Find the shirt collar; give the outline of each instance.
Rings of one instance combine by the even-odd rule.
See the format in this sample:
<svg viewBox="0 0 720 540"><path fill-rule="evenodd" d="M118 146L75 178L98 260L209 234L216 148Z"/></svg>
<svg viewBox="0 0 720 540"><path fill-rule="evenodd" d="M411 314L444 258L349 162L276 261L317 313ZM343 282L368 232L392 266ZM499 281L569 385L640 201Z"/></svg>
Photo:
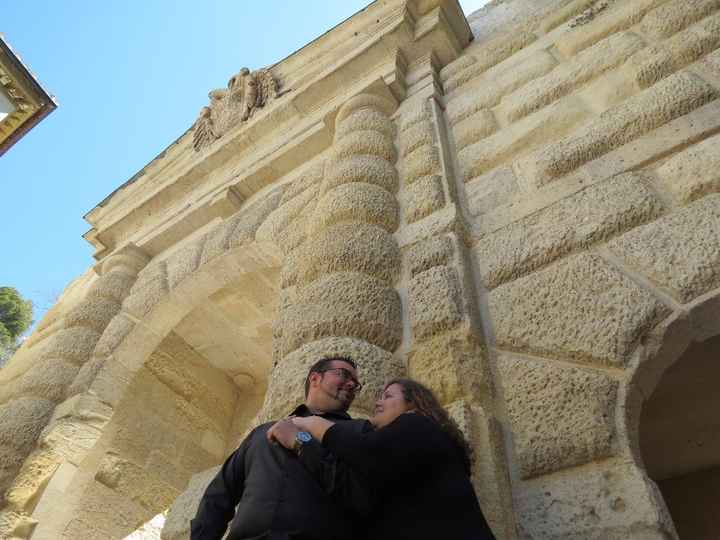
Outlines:
<svg viewBox="0 0 720 540"><path fill-rule="evenodd" d="M342 411L329 411L324 413L319 414L317 415L325 418L332 419L351 420L351 418L346 412ZM304 404L297 406L291 414L295 416L304 417L311 416L315 414Z"/></svg>

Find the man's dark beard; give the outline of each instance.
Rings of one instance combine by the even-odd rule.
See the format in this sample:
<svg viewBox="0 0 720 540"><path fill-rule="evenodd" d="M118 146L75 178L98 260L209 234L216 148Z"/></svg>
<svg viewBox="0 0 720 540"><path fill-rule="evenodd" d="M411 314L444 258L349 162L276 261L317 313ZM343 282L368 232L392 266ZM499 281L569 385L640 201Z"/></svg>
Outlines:
<svg viewBox="0 0 720 540"><path fill-rule="evenodd" d="M343 406L342 410L347 410L354 398L354 392L352 391L345 390L342 388L338 388L335 393L330 392L321 386L322 391L328 396L341 403ZM346 391L348 397L347 401L340 398L340 392Z"/></svg>

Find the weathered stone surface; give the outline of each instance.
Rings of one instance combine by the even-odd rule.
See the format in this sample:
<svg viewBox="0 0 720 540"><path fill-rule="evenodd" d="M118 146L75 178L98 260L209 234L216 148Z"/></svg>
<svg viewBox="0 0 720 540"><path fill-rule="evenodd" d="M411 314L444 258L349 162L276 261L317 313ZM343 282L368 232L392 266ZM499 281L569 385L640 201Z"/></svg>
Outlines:
<svg viewBox="0 0 720 540"><path fill-rule="evenodd" d="M163 260L158 260L156 259L152 261L138 273L136 281L133 286L132 291L142 289L150 283L157 280L162 280L167 278L166 262Z"/></svg>
<svg viewBox="0 0 720 540"><path fill-rule="evenodd" d="M473 81L472 85L468 85L462 93L451 94L445 110L451 125L455 125L479 111L496 106L504 95L511 93L529 82L550 72L558 64L553 56L545 51L540 51L519 62L507 67L504 65L491 69Z"/></svg>
<svg viewBox="0 0 720 540"><path fill-rule="evenodd" d="M642 335L669 313L668 308L594 254L583 254L570 257L553 266L499 287L491 292L489 300L498 346L506 349L585 362L623 366Z"/></svg>
<svg viewBox="0 0 720 540"><path fill-rule="evenodd" d="M204 235L201 237L191 241L173 253L169 256L166 263L167 271L167 279L169 288L173 289L183 280L197 269L200 263L200 258L203 250L205 239Z"/></svg>
<svg viewBox="0 0 720 540"><path fill-rule="evenodd" d="M213 229L206 235L200 258L199 265L203 265L211 259L223 253L229 248L252 242L259 227L272 211L276 210L284 193L283 188L278 188L260 200L246 208L243 208L234 215Z"/></svg>
<svg viewBox="0 0 720 540"><path fill-rule="evenodd" d="M133 531L156 514L149 511L136 502L97 481L92 481L82 494L82 504L79 511L67 525L60 537L63 540L79 539L98 540L116 537L122 538Z"/></svg>
<svg viewBox="0 0 720 540"><path fill-rule="evenodd" d="M286 228L277 238L277 244L284 253L288 253L303 243L307 238L312 215L317 201L312 201L308 206L303 209L303 213L296 218L289 227ZM257 240L260 240L259 235Z"/></svg>
<svg viewBox="0 0 720 540"><path fill-rule="evenodd" d="M489 382L486 378L484 364L487 360L485 347L478 337L466 328L460 328L452 331L438 333L419 343L415 343L408 355L408 375L431 388L442 404L447 404L462 398L478 400L489 395Z"/></svg>
<svg viewBox="0 0 720 540"><path fill-rule="evenodd" d="M420 219L442 208L445 204L445 195L440 177L436 175L431 175L419 179L407 187L403 193L404 207L404 213L406 221L411 223Z"/></svg>
<svg viewBox="0 0 720 540"><path fill-rule="evenodd" d="M519 189L518 179L511 166L500 166L478 177L472 179L466 186L466 194L468 198L468 206L471 214L476 215L483 214L509 202Z"/></svg>
<svg viewBox="0 0 720 540"><path fill-rule="evenodd" d="M660 320L686 300L672 320L686 320L684 341L716 336L720 257L717 253L717 145L720 67L718 0L512 0L492 2L465 25L455 2L376 3L272 68L287 93L204 153L193 152L190 132L88 215L99 262L69 289L36 334L0 372L0 410L24 396L60 401L28 453L0 440L0 493L12 484L3 502L29 511L11 524L10 537L123 539L183 489L190 473L219 462L254 421L286 414L302 399L302 383L308 363L329 352L357 356L364 388L350 413L363 417L387 378L407 372L434 389L475 448L473 478L483 508L499 539L512 537L519 519L521 538L548 539L673 537L661 497L653 495L650 481L630 467L625 404L616 402L638 359L653 363ZM185 540L204 482L187 503L175 530L168 522L165 537ZM101 331L104 337L67 335L47 349L66 328ZM63 490L53 484L59 458L65 466ZM494 340L489 359L475 322ZM111 301L126 303L121 314L111 317ZM204 300L218 279L224 287ZM154 257L132 286L134 274Z"/></svg>
<svg viewBox="0 0 720 540"><path fill-rule="evenodd" d="M184 540L189 537L190 529L190 520L195 517L200 500L210 482L218 472L219 467L214 467L210 469L193 475L188 484L187 488L180 496L176 498L169 510L161 535L162 540Z"/></svg>
<svg viewBox="0 0 720 540"><path fill-rule="evenodd" d="M437 147L425 145L417 148L411 153L404 157L399 164L400 176L406 185L410 184L422 177L438 173L440 172L441 166L439 153Z"/></svg>
<svg viewBox="0 0 720 540"><path fill-rule="evenodd" d="M60 454L49 448L40 446L28 456L11 487L6 493L6 499L9 508L31 514L38 506L38 499L52 494L47 493L72 476L76 467L68 462L62 463L63 459ZM0 527L0 536L3 531Z"/></svg>
<svg viewBox="0 0 720 540"><path fill-rule="evenodd" d="M163 481L171 486L179 492L183 491L186 488L190 473L182 468L164 454L162 452L151 450L145 465L148 470L153 471L156 476L160 477Z"/></svg>
<svg viewBox="0 0 720 540"><path fill-rule="evenodd" d="M520 538L524 540L537 539L549 540L579 538L590 540L612 540L666 538L676 538L670 517L665 509L659 490L646 474L631 463L604 462L593 466L539 478L522 484L521 494L517 502L516 512L519 520Z"/></svg>
<svg viewBox="0 0 720 540"><path fill-rule="evenodd" d="M498 363L508 412L512 426L522 478L533 477L610 456L614 437L614 412L618 386L618 382L602 372L554 364L550 362L517 358L510 355L501 355Z"/></svg>
<svg viewBox="0 0 720 540"><path fill-rule="evenodd" d="M661 39L666 38L708 15L714 11L720 8L720 3L716 0L673 0L653 10L643 17L640 27L643 33L655 39Z"/></svg>
<svg viewBox="0 0 720 540"><path fill-rule="evenodd" d="M293 182L282 190L282 195L279 202L280 206L299 195L306 190L312 187L317 187L324 179L326 161L319 159L315 159L307 169Z"/></svg>
<svg viewBox="0 0 720 540"><path fill-rule="evenodd" d="M414 124L410 127L403 131L399 139L400 157L404 157L420 146L434 144L434 126L430 120L424 120Z"/></svg>
<svg viewBox="0 0 720 540"><path fill-rule="evenodd" d="M205 366L199 366L184 360L180 357L160 352L156 352L145 362L145 368L149 371L161 382L191 405L197 408L210 418L218 425L222 427L228 424L233 413L237 396L237 390L227 375L219 372L213 377L213 373Z"/></svg>
<svg viewBox="0 0 720 540"><path fill-rule="evenodd" d="M481 239L475 247L482 280L489 289L537 269L574 250L586 247L659 216L662 210L660 202L642 181L642 176L636 173L626 173L590 187Z"/></svg>
<svg viewBox="0 0 720 540"><path fill-rule="evenodd" d="M62 400L68 387L78 373L79 367L72 363L66 362L60 359L49 358L40 361L10 384L0 387L0 403L4 403L11 399L22 396L31 397L39 397L56 403Z"/></svg>
<svg viewBox="0 0 720 540"><path fill-rule="evenodd" d="M289 226L298 219L302 213L307 213L310 205L316 201L319 190L319 186L316 185L309 188L296 197L283 204L271 212L258 228L256 232L256 238L260 241L277 243L279 245L284 244L281 240L289 229L297 228L297 224L292 227Z"/></svg>
<svg viewBox="0 0 720 540"><path fill-rule="evenodd" d="M120 304L117 300L103 297L91 297L84 300L68 312L63 321L66 327L81 326L87 326L101 333L112 319L120 310Z"/></svg>
<svg viewBox="0 0 720 540"><path fill-rule="evenodd" d="M79 365L87 361L90 357L97 342L100 337L99 333L93 329L88 327L74 327L62 329L52 335L42 347L38 354L38 359L55 358L59 358L67 360Z"/></svg>
<svg viewBox="0 0 720 540"><path fill-rule="evenodd" d="M307 283L325 274L333 272L361 272L390 284L395 281L400 267L400 251L393 237L382 228L372 225L355 222L343 222L329 227L318 233L304 244L297 260L298 268L298 279L300 283Z"/></svg>
<svg viewBox="0 0 720 540"><path fill-rule="evenodd" d="M391 233L397 229L399 217L399 211L396 199L392 193L374 184L360 182L339 185L326 193L318 203L315 209L312 221L311 231L316 231L338 223L352 220L379 226Z"/></svg>
<svg viewBox="0 0 720 540"><path fill-rule="evenodd" d="M323 186L327 189L344 184L356 182L362 182L374 184L392 193L396 192L398 188L398 172L390 161L373 156L364 156L360 155L346 158L339 162L329 165Z"/></svg>
<svg viewBox="0 0 720 540"><path fill-rule="evenodd" d="M458 152L458 158L466 182L482 174L518 155L526 152L539 145L546 143L549 138L567 133L581 122L589 117L591 113L586 104L578 98L571 96L519 121L472 145L466 147Z"/></svg>
<svg viewBox="0 0 720 540"><path fill-rule="evenodd" d="M449 415L456 423L473 449L472 482L483 513L496 538L512 538L514 533L514 519L510 510L511 493L506 481L507 473L505 452L502 441L502 430L498 421L475 401L461 399L445 406Z"/></svg>
<svg viewBox="0 0 720 540"><path fill-rule="evenodd" d="M600 156L640 135L645 133L691 111L716 98L718 94L715 89L697 76L688 72L679 72L665 79L647 90L604 112L599 117L568 136L521 159L519 165L536 186L543 185L593 159Z"/></svg>
<svg viewBox="0 0 720 540"><path fill-rule="evenodd" d="M339 109L335 120L336 124L340 124L350 115L362 110L367 111L377 111L382 113L386 116L390 116L395 110L395 103L387 98L371 93L360 93L349 98Z"/></svg>
<svg viewBox="0 0 720 540"><path fill-rule="evenodd" d="M100 276L94 284L88 291L87 298L98 297L113 299L120 302L126 297L136 279L135 276L119 271L110 271Z"/></svg>
<svg viewBox="0 0 720 540"><path fill-rule="evenodd" d="M333 144L333 161L337 162L345 158L360 155L368 155L380 157L390 162L394 162L396 157L396 152L393 144L392 139L376 131L368 130L356 131L344 135Z"/></svg>
<svg viewBox="0 0 720 540"><path fill-rule="evenodd" d="M720 191L720 154L717 150L720 144L720 136L714 136L690 147L674 156L655 171L661 179L661 185L672 193L675 199L684 204L691 202L708 194Z"/></svg>
<svg viewBox="0 0 720 540"><path fill-rule="evenodd" d="M455 76L460 72L474 64L476 61L475 57L468 54L459 56L459 57L442 68L439 73L441 81L445 82L451 77Z"/></svg>
<svg viewBox="0 0 720 540"><path fill-rule="evenodd" d="M574 0L557 10L552 12L541 21L540 28L546 33L556 28L570 19L575 16L586 10L589 6L593 4L593 0Z"/></svg>
<svg viewBox="0 0 720 540"><path fill-rule="evenodd" d="M157 476L153 471L142 468L136 464L112 454L105 454L99 466L95 478L98 482L112 489L117 493L125 495L131 500L151 511L161 508L168 508L180 492Z"/></svg>
<svg viewBox="0 0 720 540"><path fill-rule="evenodd" d="M445 265L452 259L454 252L454 247L450 236L444 235L436 236L413 245L407 252L407 265L410 271L411 278L433 267Z"/></svg>
<svg viewBox="0 0 720 540"><path fill-rule="evenodd" d="M632 267L638 270L682 301L686 302L720 286L720 245L718 241L720 233L720 194L713 194L692 204L681 210L654 222L629 232L609 244L610 249L616 252Z"/></svg>
<svg viewBox="0 0 720 540"><path fill-rule="evenodd" d="M509 36L505 35L495 39L485 44L478 50L473 51L476 62L469 64L467 68L454 74L450 75L451 71L446 71L444 77L441 71L441 78L446 77L443 81L446 93L450 93L484 71L509 57L514 53L534 42L538 38L533 33L525 31L518 31Z"/></svg>
<svg viewBox="0 0 720 540"><path fill-rule="evenodd" d="M14 448L26 456L29 452L47 421L55 405L52 401L41 397L20 397L0 405L0 445Z"/></svg>
<svg viewBox="0 0 720 540"><path fill-rule="evenodd" d="M94 356L80 368L75 377L71 382L67 389L66 396L72 396L87 391L98 373L108 359L104 356Z"/></svg>
<svg viewBox="0 0 720 540"><path fill-rule="evenodd" d="M398 120L400 134L412 126L420 122L432 121L432 114L430 106L427 100L423 99L413 99L403 103L400 108L400 115Z"/></svg>
<svg viewBox="0 0 720 540"><path fill-rule="evenodd" d="M123 315L120 315L113 318L103 332L101 337L96 344L94 354L97 356L109 356L113 351L123 340L130 332L134 326L133 322Z"/></svg>
<svg viewBox="0 0 720 540"><path fill-rule="evenodd" d="M394 351L400 343L402 313L400 301L396 291L382 282L364 274L348 272L339 272L316 280L310 284L298 289L297 304L287 309L281 317L283 352L287 354L304 344L322 338L336 336L356 337L389 351Z"/></svg>
<svg viewBox="0 0 720 540"><path fill-rule="evenodd" d="M666 0L636 0L632 2L617 2L607 10L601 13L587 25L580 25L571 32L563 35L556 43L558 49L564 56L571 56L597 42L609 35L626 29L638 23L646 13L655 7L662 4Z"/></svg>
<svg viewBox="0 0 720 540"><path fill-rule="evenodd" d="M25 514L16 512L9 509L0 511L0 533L5 538L13 540L27 538L31 535L38 521L31 518Z"/></svg>
<svg viewBox="0 0 720 540"><path fill-rule="evenodd" d="M562 64L548 74L530 83L503 99L501 106L502 114L510 121L515 121L553 102L570 92L581 84L615 67L626 60L628 56L642 48L645 44L640 37L631 32L622 32L611 36L584 51L568 63Z"/></svg>
<svg viewBox="0 0 720 540"><path fill-rule="evenodd" d="M452 96L449 100L446 109L446 114L452 126L468 118L479 111L492 108L499 103L502 96L501 91L491 83L487 85L482 85L474 91Z"/></svg>
<svg viewBox="0 0 720 540"><path fill-rule="evenodd" d="M455 270L447 266L437 266L416 275L409 283L409 312L413 333L417 340L424 340L442 331L451 329L462 321L463 311L460 281Z"/></svg>
<svg viewBox="0 0 720 540"><path fill-rule="evenodd" d="M7 489L11 486L27 455L26 451L16 449L11 445L6 443L0 442L0 501L5 507L5 494ZM0 517L0 526L8 526L8 524L3 524ZM0 532L5 532L1 527Z"/></svg>
<svg viewBox="0 0 720 540"><path fill-rule="evenodd" d="M394 137L394 128L393 124L385 114L379 111L371 109L361 109L352 113L336 125L335 138L341 138L350 133L358 131L375 131L381 133L389 138Z"/></svg>
<svg viewBox="0 0 720 540"><path fill-rule="evenodd" d="M454 127L454 132L456 143L459 150L482 139L494 133L498 128L495 118L492 112L486 109L481 109L471 116L457 123Z"/></svg>
<svg viewBox="0 0 720 540"><path fill-rule="evenodd" d="M148 314L157 303L166 296L169 290L167 279L167 274L165 262L153 264L151 269L147 269L140 274L129 295L123 302L123 309L139 318L141 318Z"/></svg>
<svg viewBox="0 0 720 540"><path fill-rule="evenodd" d="M406 375L403 361L385 350L358 339L339 337L331 337L311 342L289 354L273 368L262 412L263 420L270 420L287 416L296 406L304 401L303 382L311 365L320 359L341 356L349 357L357 363L359 380L363 383L363 388L352 403L352 408L368 414L373 411L375 401L384 387L385 382L393 378Z"/></svg>
<svg viewBox="0 0 720 540"><path fill-rule="evenodd" d="M665 77L700 58L704 55L720 46L720 15L715 15L673 36L669 39L659 44L645 49L632 56L628 61L627 66L638 85L642 88L650 86Z"/></svg>

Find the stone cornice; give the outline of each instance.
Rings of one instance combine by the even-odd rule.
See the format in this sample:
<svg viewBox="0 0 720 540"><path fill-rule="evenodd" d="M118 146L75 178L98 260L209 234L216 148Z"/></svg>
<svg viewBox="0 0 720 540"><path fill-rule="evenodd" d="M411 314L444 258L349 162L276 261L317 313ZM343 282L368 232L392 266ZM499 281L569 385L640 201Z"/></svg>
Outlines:
<svg viewBox="0 0 720 540"><path fill-rule="evenodd" d="M12 103L14 110L0 121L0 157L5 152L32 128L57 107L55 99L45 91L33 75L0 34L0 90Z"/></svg>
<svg viewBox="0 0 720 540"><path fill-rule="evenodd" d="M139 173L89 212L84 218L94 227L83 236L96 247L95 257L99 260L130 241L153 257L212 220L230 215L255 193L327 149L333 138L335 113L348 97L361 92L373 92L399 103L405 96L405 68L421 57L432 53L441 66L456 58L471 39L470 29L456 0L390 0L375 2L298 51L269 68L279 85L279 96L264 108L258 109L252 117L232 128L220 138L198 152L193 149L193 133L190 129Z"/></svg>

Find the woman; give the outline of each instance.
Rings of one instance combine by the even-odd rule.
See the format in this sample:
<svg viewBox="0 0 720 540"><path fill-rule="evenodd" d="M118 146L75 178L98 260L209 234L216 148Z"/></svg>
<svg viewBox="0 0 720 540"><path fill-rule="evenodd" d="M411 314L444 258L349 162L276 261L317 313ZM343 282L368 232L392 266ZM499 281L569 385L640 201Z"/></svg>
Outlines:
<svg viewBox="0 0 720 540"><path fill-rule="evenodd" d="M395 379L387 384L376 404L375 413L370 420L375 430L364 433L353 432L341 423L336 424L321 417L292 418L300 430L308 432L338 457L367 477L378 500L369 528L368 538L374 540L409 538L416 540L446 538L456 540L480 540L495 539L481 512L470 479L471 451L461 432L428 388L417 382L407 379Z"/></svg>

